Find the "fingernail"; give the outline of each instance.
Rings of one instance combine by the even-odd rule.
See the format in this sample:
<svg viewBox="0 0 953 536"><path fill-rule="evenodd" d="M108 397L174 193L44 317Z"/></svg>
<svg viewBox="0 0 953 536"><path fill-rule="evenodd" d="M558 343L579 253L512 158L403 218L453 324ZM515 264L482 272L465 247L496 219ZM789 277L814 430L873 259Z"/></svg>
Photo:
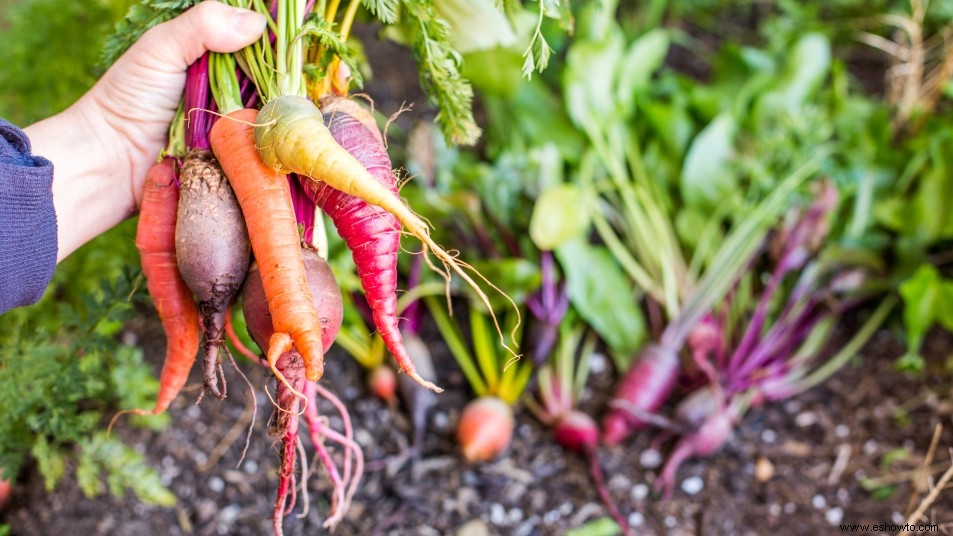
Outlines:
<svg viewBox="0 0 953 536"><path fill-rule="evenodd" d="M261 14L250 10L240 9L233 16L232 24L235 31L242 34L261 34L266 26L266 18Z"/></svg>

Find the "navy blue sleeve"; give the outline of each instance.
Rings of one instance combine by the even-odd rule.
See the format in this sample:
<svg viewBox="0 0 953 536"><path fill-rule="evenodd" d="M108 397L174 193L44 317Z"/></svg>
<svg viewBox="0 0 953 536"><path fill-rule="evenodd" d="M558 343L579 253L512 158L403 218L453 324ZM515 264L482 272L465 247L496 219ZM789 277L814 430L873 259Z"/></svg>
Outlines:
<svg viewBox="0 0 953 536"><path fill-rule="evenodd" d="M31 304L39 300L52 278L57 256L57 224L52 197L53 164L48 160L31 154L30 143L24 132L12 124L0 119L0 314L14 307Z"/></svg>

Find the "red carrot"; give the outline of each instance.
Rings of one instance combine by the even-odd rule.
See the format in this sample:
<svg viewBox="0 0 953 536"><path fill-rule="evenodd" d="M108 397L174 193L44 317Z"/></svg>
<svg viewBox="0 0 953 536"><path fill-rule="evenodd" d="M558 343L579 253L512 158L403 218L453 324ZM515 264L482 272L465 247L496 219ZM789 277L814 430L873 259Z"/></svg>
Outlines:
<svg viewBox="0 0 953 536"><path fill-rule="evenodd" d="M395 216L378 206L332 188L328 183L303 180L304 190L330 218L353 255L357 271L373 314L373 320L388 349L394 356L401 370L429 389L440 391L434 384L421 378L405 347L398 327L397 306L397 255L400 248L401 224ZM394 198L398 198L396 178L392 172L390 160L378 137L357 119L340 110L324 116L334 140L350 153L376 180L390 191Z"/></svg>
<svg viewBox="0 0 953 536"><path fill-rule="evenodd" d="M151 168L147 176L137 229L136 242L149 292L153 299L167 338L166 358L160 377L160 388L155 407L151 410L132 410L137 414L159 414L166 410L186 382L198 351L199 343L199 324L197 310L191 292L180 275L175 252L175 237L176 213L179 199L172 159L166 159Z"/></svg>

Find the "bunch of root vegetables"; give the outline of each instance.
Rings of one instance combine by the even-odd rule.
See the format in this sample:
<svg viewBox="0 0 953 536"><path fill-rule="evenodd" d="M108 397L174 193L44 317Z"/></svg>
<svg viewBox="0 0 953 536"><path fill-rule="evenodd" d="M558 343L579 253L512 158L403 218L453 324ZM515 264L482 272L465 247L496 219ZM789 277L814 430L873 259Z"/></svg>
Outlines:
<svg viewBox="0 0 953 536"><path fill-rule="evenodd" d="M834 359L821 359L819 345L839 314L860 302L855 291L864 275L816 255L837 195L828 184L815 193L813 202L792 209L783 225L769 232L806 178L817 172L817 158L805 164L733 229L700 278L668 300L673 306L668 325L623 374L600 431L595 419L576 409L597 343L570 306L564 275L550 250L538 251L540 283L516 302L500 291L506 311L493 306L479 283L499 289L434 241L427 223L402 201L382 133L370 108L346 94L359 75L346 42L360 0L352 0L341 18L338 2L280 0L253 5L269 17L269 29L260 41L235 54L208 53L189 68L180 114L170 128L170 145L146 178L136 240L148 286L169 341L158 400L153 408L130 412L162 414L182 389L199 355L205 395L226 398L227 337L238 351L269 369L277 384L270 430L280 448L279 482L273 515L275 533L281 535L283 518L294 508L299 486L295 467L305 468L298 424L303 416L311 445L332 483L331 509L324 524L330 528L341 521L358 487L364 462L344 405L319 383L324 371L324 353L336 341L371 369L372 391L390 401L398 387L411 408L418 454L427 410L440 390L431 380L435 372L419 333L423 315L429 313L478 397L462 412L457 435L465 458L473 462L493 459L508 447L514 424L512 406L521 400L554 432L557 443L588 458L598 493L624 532L629 528L604 487L597 456L600 440L612 446L641 428L658 427L679 439L655 486L660 493L670 493L678 465L691 455L711 455L727 441L734 426L749 408L798 393L826 377L855 352L891 309L889 302L876 311L860 333ZM326 258L325 216L352 254L364 297L342 292ZM417 292L425 265L443 277L435 293L432 287L399 307L397 262L403 234L416 238L422 251L412 260L408 287ZM468 284L471 346L438 297L452 276ZM756 281L755 268L767 265L772 273L755 308L731 307L743 280ZM530 360L517 361L501 326L517 341L524 307L530 314ZM264 355L254 355L234 336L229 310L240 302L249 333ZM364 310L377 335L341 330L343 317L351 307ZM328 401L342 414L343 430L333 430L317 412L319 397ZM663 415L666 402L679 389L687 393L670 418ZM398 381L383 363L384 348L394 356L400 375ZM338 444L336 457L325 445Z"/></svg>

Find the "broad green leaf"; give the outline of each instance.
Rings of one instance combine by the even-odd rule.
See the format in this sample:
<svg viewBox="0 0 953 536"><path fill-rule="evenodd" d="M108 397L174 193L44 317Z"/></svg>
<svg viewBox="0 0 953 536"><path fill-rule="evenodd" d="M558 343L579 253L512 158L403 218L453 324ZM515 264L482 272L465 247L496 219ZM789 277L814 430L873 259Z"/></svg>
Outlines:
<svg viewBox="0 0 953 536"><path fill-rule="evenodd" d="M508 49L494 48L494 49L474 51L464 56L463 69L462 74L480 91L486 94L507 98L513 97L526 80L521 75L521 65L523 60L519 52Z"/></svg>
<svg viewBox="0 0 953 536"><path fill-rule="evenodd" d="M688 150L681 176L681 191L688 207L709 208L723 204L730 199L737 185L737 179L730 165L730 161L734 153L733 143L737 129L736 119L728 112L723 112L718 116L695 137Z"/></svg>
<svg viewBox="0 0 953 536"><path fill-rule="evenodd" d="M451 35L454 48L462 54L489 49L510 47L516 43L516 34L502 11L495 6L493 0L433 0L433 6L439 16L448 22L452 30Z"/></svg>
<svg viewBox="0 0 953 536"><path fill-rule="evenodd" d="M605 247L591 245L579 239L563 243L555 252L565 274L570 301L579 313L607 343L617 360L616 365L625 365L633 356L645 338L645 325L643 315L637 304L638 298L635 288L624 274L616 261Z"/></svg>
<svg viewBox="0 0 953 536"><path fill-rule="evenodd" d="M831 61L831 46L827 37L818 33L810 33L802 36L793 46L790 53L786 55L786 65L776 87L764 95L759 102L759 116L764 120L766 112L769 115L777 111L784 111L788 113L797 113L821 84L830 71Z"/></svg>
<svg viewBox="0 0 953 536"><path fill-rule="evenodd" d="M904 308L903 315L907 333L909 352L915 352L919 347L925 334L935 322L939 321L948 329L953 329L953 282L942 279L936 268L928 264L923 264L913 276L901 284L899 290L904 302Z"/></svg>
<svg viewBox="0 0 953 536"><path fill-rule="evenodd" d="M630 116L634 108L635 94L647 88L655 71L661 67L669 49L670 37L667 30L660 28L656 28L635 40L628 48L618 68L617 97L625 116Z"/></svg>
<svg viewBox="0 0 953 536"><path fill-rule="evenodd" d="M675 102L647 101L639 104L639 108L651 127L651 134L663 142L666 152L679 161L684 154L695 128L694 122L688 113L684 102L680 100Z"/></svg>
<svg viewBox="0 0 953 536"><path fill-rule="evenodd" d="M614 81L623 55L624 39L616 25L599 41L577 41L569 50L566 60L566 66L563 76L566 103L571 119L579 126L586 128L597 128L600 121L615 120L619 105L616 99Z"/></svg>
<svg viewBox="0 0 953 536"><path fill-rule="evenodd" d="M534 207L529 229L530 236L540 250L549 251L570 240L583 236L589 228L591 219L591 210L595 209L594 197L589 189L585 189L573 184L560 184L545 189L538 198Z"/></svg>

